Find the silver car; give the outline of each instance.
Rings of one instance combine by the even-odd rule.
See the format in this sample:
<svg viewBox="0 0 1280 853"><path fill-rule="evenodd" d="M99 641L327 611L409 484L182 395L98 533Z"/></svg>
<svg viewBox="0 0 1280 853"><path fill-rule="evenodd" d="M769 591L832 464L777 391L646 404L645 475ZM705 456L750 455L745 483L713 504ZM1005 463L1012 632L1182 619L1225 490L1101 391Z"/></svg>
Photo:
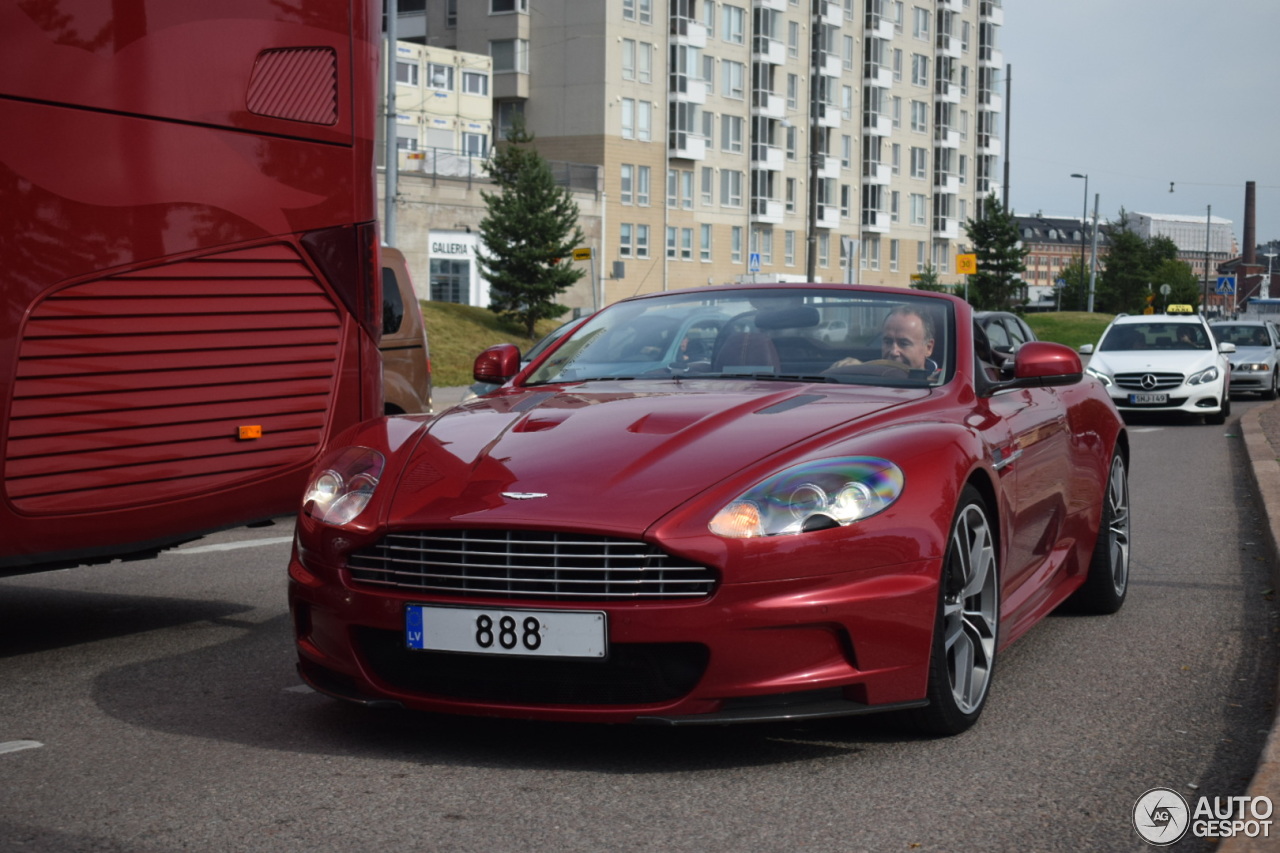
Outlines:
<svg viewBox="0 0 1280 853"><path fill-rule="evenodd" d="M1277 351L1280 346L1280 334L1273 323L1260 321L1232 321L1212 323L1211 328L1219 343L1234 343L1237 351L1230 356L1231 368L1231 379L1230 388L1233 393L1243 392L1260 393L1263 399L1276 400L1280 374Z"/></svg>

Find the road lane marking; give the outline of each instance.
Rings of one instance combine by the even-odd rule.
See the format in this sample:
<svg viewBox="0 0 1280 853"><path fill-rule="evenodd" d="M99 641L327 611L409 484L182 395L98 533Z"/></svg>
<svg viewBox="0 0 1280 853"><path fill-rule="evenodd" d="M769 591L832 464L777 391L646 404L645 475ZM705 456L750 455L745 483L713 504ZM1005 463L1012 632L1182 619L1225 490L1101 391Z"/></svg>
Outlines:
<svg viewBox="0 0 1280 853"><path fill-rule="evenodd" d="M279 537L198 546L190 548L181 548L171 552L177 554L196 554L218 552L280 544L292 542L293 536Z"/></svg>
<svg viewBox="0 0 1280 853"><path fill-rule="evenodd" d="M43 743L31 740L18 740L20 741L0 742L0 754L15 752L30 749L44 747Z"/></svg>

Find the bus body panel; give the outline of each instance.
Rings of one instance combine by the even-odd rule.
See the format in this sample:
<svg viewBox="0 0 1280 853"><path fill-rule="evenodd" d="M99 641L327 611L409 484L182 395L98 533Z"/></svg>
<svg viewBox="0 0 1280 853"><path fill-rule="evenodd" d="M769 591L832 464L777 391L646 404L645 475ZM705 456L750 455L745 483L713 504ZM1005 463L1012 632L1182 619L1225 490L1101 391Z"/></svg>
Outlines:
<svg viewBox="0 0 1280 853"><path fill-rule="evenodd" d="M324 443L341 429L382 411L373 143L380 7L361 0L306 3L292 10L270 0L170 0L158 5L65 0L55 7L0 0L0 179L0 395L0 574L147 552L215 530L294 512L308 471Z"/></svg>

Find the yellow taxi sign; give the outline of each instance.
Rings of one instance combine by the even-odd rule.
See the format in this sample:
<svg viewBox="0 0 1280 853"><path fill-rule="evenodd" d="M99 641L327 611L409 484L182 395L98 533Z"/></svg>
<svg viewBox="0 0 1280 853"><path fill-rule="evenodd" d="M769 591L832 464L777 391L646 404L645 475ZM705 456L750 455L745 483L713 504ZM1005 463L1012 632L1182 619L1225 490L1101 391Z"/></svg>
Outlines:
<svg viewBox="0 0 1280 853"><path fill-rule="evenodd" d="M592 252L591 248L575 248L572 252L572 257L574 261L579 261L590 260L592 256Z"/></svg>
<svg viewBox="0 0 1280 853"><path fill-rule="evenodd" d="M976 254L970 253L968 254L960 254L956 256L956 269L959 274L977 274L977 258Z"/></svg>
<svg viewBox="0 0 1280 853"><path fill-rule="evenodd" d="M1195 313L1193 306L1188 304L1169 304L1166 309L1166 314L1191 314Z"/></svg>

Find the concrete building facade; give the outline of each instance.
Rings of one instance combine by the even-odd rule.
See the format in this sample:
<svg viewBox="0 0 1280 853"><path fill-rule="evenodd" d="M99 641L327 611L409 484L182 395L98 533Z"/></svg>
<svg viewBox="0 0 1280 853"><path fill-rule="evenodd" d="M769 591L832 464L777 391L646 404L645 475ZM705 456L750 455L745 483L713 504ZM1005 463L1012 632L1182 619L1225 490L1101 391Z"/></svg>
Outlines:
<svg viewBox="0 0 1280 853"><path fill-rule="evenodd" d="M500 138L512 115L522 113L546 159L600 167L596 298L606 303L635 293L740 280L850 280L907 287L913 275L931 266L945 283L959 281L953 258L965 248L964 224L997 186L1004 66L997 42L1004 12L997 0L429 0L420 0L398 29L423 43L421 62L439 65L430 53L442 48L490 59L491 138Z"/></svg>

